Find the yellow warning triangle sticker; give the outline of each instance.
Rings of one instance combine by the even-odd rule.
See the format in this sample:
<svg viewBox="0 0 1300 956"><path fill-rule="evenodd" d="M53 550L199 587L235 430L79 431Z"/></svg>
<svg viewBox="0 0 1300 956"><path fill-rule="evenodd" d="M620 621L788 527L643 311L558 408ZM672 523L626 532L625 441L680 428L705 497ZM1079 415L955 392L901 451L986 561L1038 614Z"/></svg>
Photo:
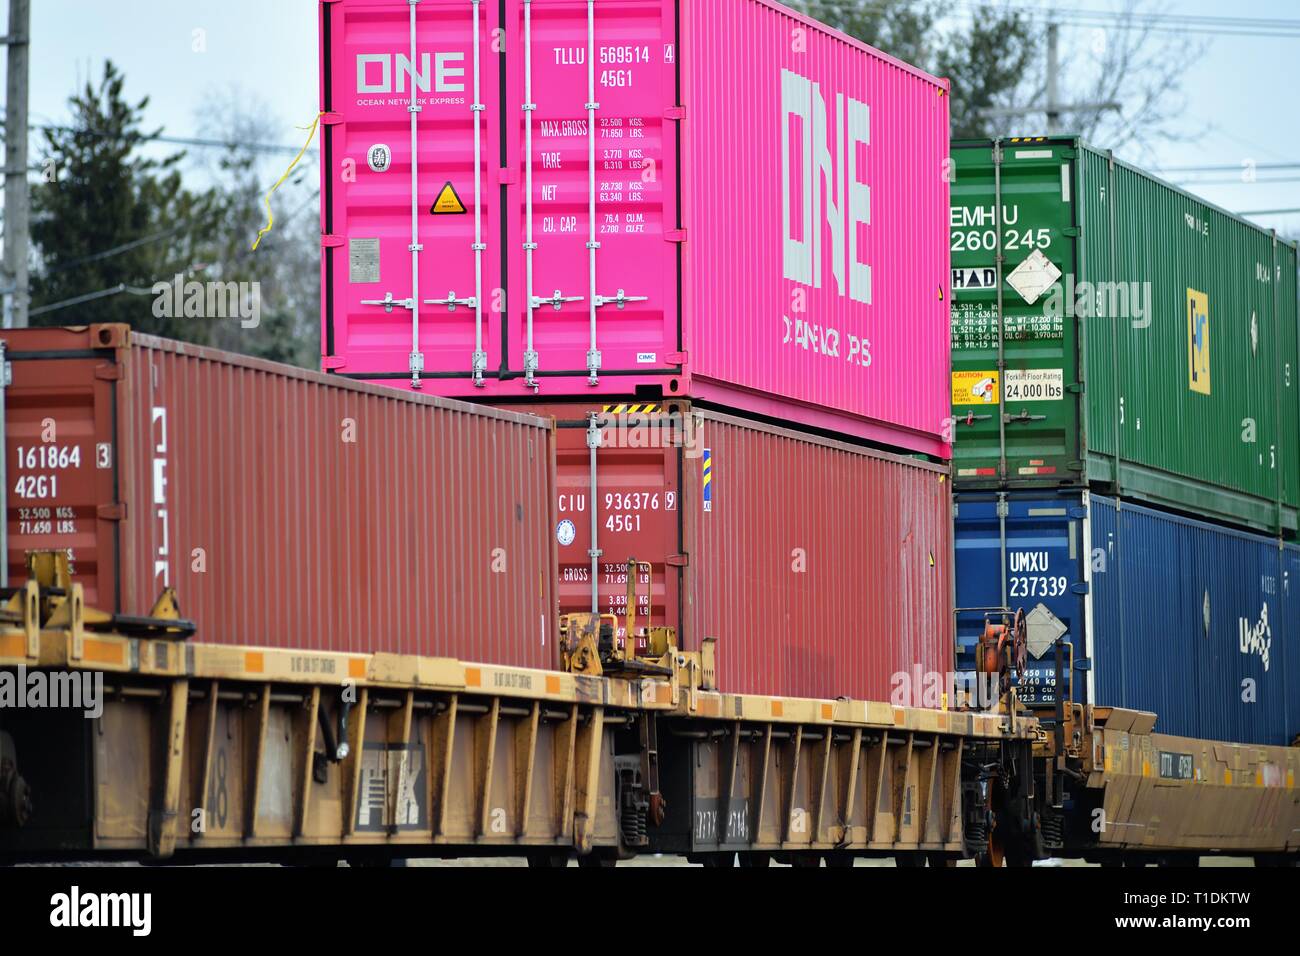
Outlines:
<svg viewBox="0 0 1300 956"><path fill-rule="evenodd" d="M432 215L452 215L465 214L467 210L451 182L449 180L441 190L430 211Z"/></svg>

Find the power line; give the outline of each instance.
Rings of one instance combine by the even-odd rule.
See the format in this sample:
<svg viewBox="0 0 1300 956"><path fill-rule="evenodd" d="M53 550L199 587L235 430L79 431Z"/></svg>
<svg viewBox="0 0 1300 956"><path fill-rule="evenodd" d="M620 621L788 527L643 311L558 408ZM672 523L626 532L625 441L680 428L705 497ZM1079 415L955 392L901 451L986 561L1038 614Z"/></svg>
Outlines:
<svg viewBox="0 0 1300 956"><path fill-rule="evenodd" d="M64 272L97 261L101 261L146 245L168 238L181 232L191 225L193 221L188 221L163 232L133 240L123 244L58 265L45 271L46 275Z"/></svg>
<svg viewBox="0 0 1300 956"><path fill-rule="evenodd" d="M153 294L152 289L145 289L124 283L120 283L107 288L45 305L30 311L31 315L43 314L123 293L140 296ZM170 230L130 242L62 265L47 272L54 273L65 271L88 262L112 256L149 243L160 241L193 225L196 220L188 220ZM286 221L291 221L318 199L320 192L318 187L306 200L285 216ZM232 258L229 265L239 264L253 254L250 250L245 249ZM198 271L192 263L187 271ZM275 248L272 242L268 247Z"/></svg>
<svg viewBox="0 0 1300 956"><path fill-rule="evenodd" d="M1284 208L1282 209L1258 210L1240 211L1236 215L1245 216L1252 216L1275 215L1300 213L1300 208Z"/></svg>
<svg viewBox="0 0 1300 956"><path fill-rule="evenodd" d="M160 135L138 136L141 143L157 142L166 144L207 148L217 148L229 150L245 149L255 152L296 155L302 147L279 144L252 142L245 142L193 137L175 137ZM59 124L29 124L29 130L73 132L105 139L124 139L121 134Z"/></svg>
<svg viewBox="0 0 1300 956"><path fill-rule="evenodd" d="M29 315L34 316L59 310L92 301L123 293L139 296L153 295L153 290L128 285L123 282L115 286L51 304L31 309Z"/></svg>
<svg viewBox="0 0 1300 956"><path fill-rule="evenodd" d="M1032 20L1054 19L1063 24L1081 27L1101 27L1127 31L1143 29L1158 33L1287 38L1300 38L1300 19L1256 18L1185 14L1165 14L1054 7L1047 9L1009 4L999 9L1018 14ZM811 0L805 5L815 17L818 8L827 9L875 11L882 10L888 5L878 0ZM955 5L974 10L983 9L988 4L975 0L955 0Z"/></svg>
<svg viewBox="0 0 1300 956"><path fill-rule="evenodd" d="M1084 8L1063 8L1054 6L1049 9L1009 5L1005 9L1039 20L1053 18L1070 25L1114 28L1123 30L1146 29L1163 33L1188 33L1239 36L1282 37L1300 37L1300 20L1276 18L1256 18L1185 14L1144 13L1139 11L1113 11ZM957 0L962 6L978 8L983 4L970 0Z"/></svg>
<svg viewBox="0 0 1300 956"><path fill-rule="evenodd" d="M1239 172L1247 168L1266 171L1300 170L1300 162L1279 162L1277 163L1259 163L1248 166L1244 163L1215 165L1154 167L1153 171L1161 173L1188 173Z"/></svg>
<svg viewBox="0 0 1300 956"><path fill-rule="evenodd" d="M1177 184L1187 187L1193 187L1205 185L1230 185L1249 186L1292 183L1300 182L1300 177L1275 177L1247 180L1237 177L1235 178L1176 180Z"/></svg>

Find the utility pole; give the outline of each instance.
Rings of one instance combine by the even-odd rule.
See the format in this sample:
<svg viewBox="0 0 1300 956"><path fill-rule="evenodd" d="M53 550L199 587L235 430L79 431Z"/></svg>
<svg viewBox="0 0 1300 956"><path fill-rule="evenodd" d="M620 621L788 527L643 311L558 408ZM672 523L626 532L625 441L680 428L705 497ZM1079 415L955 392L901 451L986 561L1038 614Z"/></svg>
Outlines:
<svg viewBox="0 0 1300 956"><path fill-rule="evenodd" d="M28 326L29 284L28 265L29 229L28 134L30 0L9 0L9 28L3 42L7 47L7 82L5 132L5 166L3 282L5 293L4 327L21 328Z"/></svg>
<svg viewBox="0 0 1300 956"><path fill-rule="evenodd" d="M1051 136L1059 133L1060 123L1060 104L1058 92L1059 68L1059 23L1054 19L1047 24L1047 57L1046 102L1047 135Z"/></svg>
<svg viewBox="0 0 1300 956"><path fill-rule="evenodd" d="M1060 57L1059 50L1060 24L1053 16L1046 26L1046 85L1045 102L1040 106L1005 108L990 108L981 110L981 115L991 118L1000 117L1020 117L1038 114L1046 114L1046 133L1050 136L1062 134L1062 118L1066 113L1072 115L1121 110L1121 104L1113 101L1092 103L1064 104L1060 98Z"/></svg>

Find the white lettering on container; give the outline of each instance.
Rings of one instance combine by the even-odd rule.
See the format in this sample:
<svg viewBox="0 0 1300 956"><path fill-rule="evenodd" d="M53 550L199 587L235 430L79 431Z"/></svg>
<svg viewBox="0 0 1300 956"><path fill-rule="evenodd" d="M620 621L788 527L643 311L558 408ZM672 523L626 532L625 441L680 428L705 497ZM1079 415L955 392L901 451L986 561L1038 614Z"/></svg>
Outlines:
<svg viewBox="0 0 1300 956"><path fill-rule="evenodd" d="M819 84L788 70L782 70L782 181L783 261L785 278L820 289L822 285L823 223L830 230L833 257L831 267L840 295L865 304L872 302L872 268L860 259L858 226L871 224L870 186L860 180L858 146L870 147L870 106L836 93L836 149L833 155L829 147L827 106ZM802 153L798 190L801 197L802 227L797 239L792 228L793 170L791 122L795 116L801 121ZM821 210L823 180L826 184L825 210Z"/></svg>

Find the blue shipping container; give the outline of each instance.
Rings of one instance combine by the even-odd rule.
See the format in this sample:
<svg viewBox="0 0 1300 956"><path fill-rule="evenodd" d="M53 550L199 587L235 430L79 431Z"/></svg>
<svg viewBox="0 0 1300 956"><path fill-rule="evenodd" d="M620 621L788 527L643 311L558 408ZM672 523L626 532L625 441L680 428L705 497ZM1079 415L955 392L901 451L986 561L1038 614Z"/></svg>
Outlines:
<svg viewBox="0 0 1300 956"><path fill-rule="evenodd" d="M957 608L996 606L1032 612L1040 603L1062 622L1075 659L1073 700L1156 712L1158 732L1207 739L1277 745L1289 744L1300 731L1300 547L1078 490L1048 493L968 493L955 496ZM1021 687L1022 699L1034 706L1052 706L1057 698L1055 654L1050 649L1031 663ZM958 657L961 668L974 669L974 648L985 623L984 611L958 611Z"/></svg>

